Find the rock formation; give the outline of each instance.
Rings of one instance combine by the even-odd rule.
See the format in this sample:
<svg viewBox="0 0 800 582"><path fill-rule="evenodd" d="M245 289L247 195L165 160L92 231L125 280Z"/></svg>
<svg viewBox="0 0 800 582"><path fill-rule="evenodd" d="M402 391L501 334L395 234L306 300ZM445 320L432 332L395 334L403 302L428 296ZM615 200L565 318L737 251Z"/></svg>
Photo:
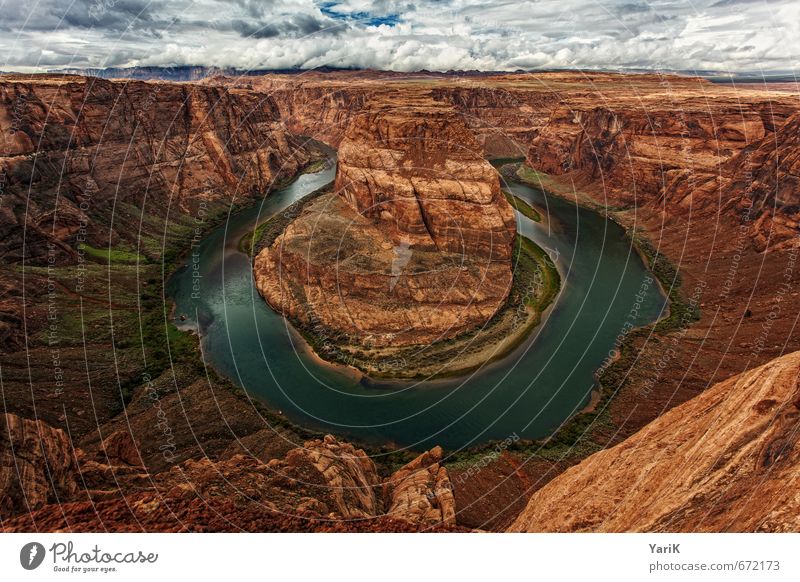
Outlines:
<svg viewBox="0 0 800 582"><path fill-rule="evenodd" d="M446 525L455 525L456 519L455 502L452 491L452 487L447 470L440 464L443 452L440 446L421 455L397 471L384 483L383 492L388 515L423 525L434 525L442 523Z"/></svg>
<svg viewBox="0 0 800 582"><path fill-rule="evenodd" d="M63 428L69 423L71 436L79 438L121 410L118 383L142 374L134 358L120 357L121 343L111 346L111 326L101 323L102 313L118 318L141 309L126 298L146 295L165 275L152 269L166 258L168 262L219 215L295 175L317 153L283 127L276 104L266 95L217 87L108 80L58 75L0 75L0 256L4 265L0 272L0 355L6 398L15 403L10 411ZM102 277L93 274L109 250L130 255L130 279L123 268ZM93 332L69 323L70 318L87 317L89 308L95 308ZM103 292L100 279L109 277ZM85 352L93 355L87 367ZM30 362L39 362L31 374Z"/></svg>
<svg viewBox="0 0 800 582"><path fill-rule="evenodd" d="M428 94L416 95L412 94L396 98L384 98L353 118L339 150L339 168L334 189L361 215L378 220L381 227L389 230L392 240L409 242L414 249L433 250L502 261L510 258L515 229L513 212L501 193L497 173L483 158L481 148L464 126L452 107L434 100Z"/></svg>
<svg viewBox="0 0 800 582"><path fill-rule="evenodd" d="M289 523L294 530L337 529L336 522L343 524L339 529L415 530L455 527L455 509L447 470L439 465L441 448L424 453L383 482L375 463L362 451L329 435L292 449L283 456L265 462L247 454L235 454L224 459L194 458L154 473L134 463L140 455L130 435L119 430L103 440L97 450L72 449L66 434L40 421L31 421L6 413L4 431L0 436L0 525L4 531L56 530L89 531L160 531L243 530L252 531L280 529Z"/></svg>
<svg viewBox="0 0 800 582"><path fill-rule="evenodd" d="M162 237L166 226L194 217L201 208L208 214L214 205L222 206L268 190L276 181L293 176L310 158L299 140L288 135L280 121L276 104L267 96L244 91L165 83L121 82L70 76L42 76L0 75L0 171L4 196L0 226L0 254L6 261L41 260L47 253L47 242L55 244L62 259L76 256L75 236L81 231L88 243L104 248L124 242L136 249L147 236ZM137 231L141 212L149 216ZM22 247L23 231L27 248Z"/></svg>
<svg viewBox="0 0 800 582"><path fill-rule="evenodd" d="M427 93L406 95L399 101L386 97L371 103L365 111L353 117L339 149L339 165L333 194L313 201L273 244L258 255L253 266L259 291L272 306L308 327L320 325L334 333L346 333L354 343L376 346L399 346L434 342L486 323L496 313L509 293L512 278L511 257L515 231L514 213L501 193L496 171L483 159L480 148L450 106L434 101Z"/></svg>
<svg viewBox="0 0 800 582"><path fill-rule="evenodd" d="M797 427L800 420L800 352L795 352L720 383L695 398L671 410L617 446L594 454L538 490L510 529L514 531L681 531L685 532L768 531L797 531L800 527L800 445Z"/></svg>
<svg viewBox="0 0 800 582"><path fill-rule="evenodd" d="M798 235L800 231L800 113L796 113L773 134L766 135L741 152L728 163L724 176L730 178L724 186L724 197L736 204L744 221L753 224L751 229L758 251L771 247L775 250L800 247Z"/></svg>
<svg viewBox="0 0 800 582"><path fill-rule="evenodd" d="M73 495L77 488L75 455L68 437L63 431L50 427L44 422L21 418L12 414L3 414L0 423L0 516L35 510L48 503L56 503Z"/></svg>
<svg viewBox="0 0 800 582"><path fill-rule="evenodd" d="M346 72L323 75L253 77L226 88L224 78L197 85L108 81L70 76L0 76L0 253L8 266L0 272L0 362L9 413L70 430L72 444L40 424L24 430L21 484L6 449L2 457L3 517L9 529L33 530L22 495L46 504L34 513L36 527L96 530L106 523L117 529L297 530L310 528L301 512L341 511L335 497L319 498L309 491L292 516L255 510L212 477L218 469L259 483L265 466L311 438L283 425L264 427L261 409L186 366L149 384L142 380L141 359L109 334L112 306L117 335L121 314L136 316L137 304L120 304L120 289L136 288L136 279L95 277L81 297L58 287L61 313L78 312L78 300L107 314L87 325L62 326L59 361L53 363L48 341L48 279L32 268L19 278L21 256L42 267L52 251L61 265L76 262L76 234L98 247L120 246L159 261L164 230L166 251L180 250L175 233L190 226L203 202L216 208L294 172L309 155L282 125L348 150L348 129L361 127L359 117L380 102L409 95L409 107L419 107L421 81L405 74ZM676 405L690 401L686 412L701 414L690 400L711 385L800 346L792 315L800 311L800 269L796 268L797 89L734 88L683 77L562 72L518 75L421 75L436 112L452 104L458 142L477 144L487 157L526 154L533 167L548 173L545 185L568 196L611 207L616 219L647 234L683 275L682 295L699 305L702 319L682 331L659 330L634 347L636 360L608 408L613 425L591 433L588 450L615 445ZM426 214L362 216L336 195L329 203L353 218L331 217L324 206L308 206L308 223L296 222L297 246L285 237L282 260L294 273L309 272L309 300L334 305L331 323L362 333L344 309L349 306L375 320L366 327L417 342L461 314L466 297L448 295L456 271L445 269L426 278L426 254L385 227L399 223L417 243L454 240L446 228L429 235L417 227ZM460 525L501 529L514 517L523 498L581 459L582 452L556 463L507 450L472 476L454 480ZM720 488L719 517L697 518L699 526L780 529L786 515L757 519L759 500L750 505L729 495L750 484L760 457L741 439L753 465L737 465L733 489ZM345 284L338 288L328 265L309 265L302 251L318 238L311 225L316 220L335 231L352 225L355 267L339 269ZM692 517L678 507L674 524L643 503L627 524L600 507L590 524L556 513L547 527L691 528ZM379 479L375 508L425 507L414 516L431 513L417 493L417 480L436 483L434 472L411 472L404 495L385 498ZM491 262L483 278L478 267L467 265L466 286L485 291L485 298L503 293L501 265ZM722 438L742 422L767 451L784 451L757 420L726 409ZM320 529L416 528L381 517L313 522ZM170 469L191 470L214 496L182 492ZM421 302L419 311L391 313L392 304L374 304L389 291ZM69 451L79 443L87 454L74 453L91 502L73 492ZM373 166L362 166L355 147L351 173L369 181ZM429 300L439 294L445 319L424 324L421 312L440 316ZM725 466L738 461L714 450L715 440L702 450ZM53 460L55 489L43 467L53 449L64 466ZM166 433L152 428L164 419L174 456L163 457ZM120 415L119 380L134 393ZM296 293L260 279L261 293ZM311 461L298 461L302 471L323 480ZM370 505L344 496L346 507L362 512ZM686 469L719 478L715 469L694 464ZM733 522L725 504L742 509L743 522ZM65 392L54 392L54 371L64 376ZM663 425L655 425L667 443L677 443ZM772 464L782 473L789 449ZM48 502L56 496L72 499L64 507ZM690 509L711 498L698 497L683 504ZM352 201L373 199L367 186ZM118 478L130 508L111 484ZM375 139L364 146L392 153ZM170 489L154 491L151 475ZM30 435L48 435L43 449ZM421 335L402 335L411 328L424 329ZM93 357L87 369L84 341ZM769 477L767 494L778 495ZM148 470L138 466L135 449Z"/></svg>

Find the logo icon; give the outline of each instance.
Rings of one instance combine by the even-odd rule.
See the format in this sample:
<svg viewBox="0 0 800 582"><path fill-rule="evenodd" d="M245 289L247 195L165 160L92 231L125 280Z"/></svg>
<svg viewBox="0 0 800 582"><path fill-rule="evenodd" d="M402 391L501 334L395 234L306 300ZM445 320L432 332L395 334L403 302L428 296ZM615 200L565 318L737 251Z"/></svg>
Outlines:
<svg viewBox="0 0 800 582"><path fill-rule="evenodd" d="M33 570L40 566L45 557L45 549L43 545L37 542L30 542L23 546L20 552L20 562L23 568L27 570Z"/></svg>

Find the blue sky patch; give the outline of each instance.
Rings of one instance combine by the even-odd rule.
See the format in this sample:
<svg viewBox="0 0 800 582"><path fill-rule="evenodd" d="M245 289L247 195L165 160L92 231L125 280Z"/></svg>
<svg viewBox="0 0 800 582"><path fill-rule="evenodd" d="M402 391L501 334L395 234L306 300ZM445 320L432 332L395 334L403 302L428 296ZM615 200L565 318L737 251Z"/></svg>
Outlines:
<svg viewBox="0 0 800 582"><path fill-rule="evenodd" d="M400 22L401 18L399 14L390 14L378 16L365 11L359 12L351 12L347 13L337 11L335 7L340 6L340 2L327 1L319 4L319 8L322 14L332 19L344 21L356 21L360 24L370 26L377 26L381 25L394 26Z"/></svg>

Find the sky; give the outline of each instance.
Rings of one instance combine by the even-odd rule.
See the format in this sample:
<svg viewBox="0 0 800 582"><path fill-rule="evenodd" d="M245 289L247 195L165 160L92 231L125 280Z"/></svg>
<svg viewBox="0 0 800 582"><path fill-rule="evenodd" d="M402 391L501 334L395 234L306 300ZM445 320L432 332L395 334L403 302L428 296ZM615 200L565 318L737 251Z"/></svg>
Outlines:
<svg viewBox="0 0 800 582"><path fill-rule="evenodd" d="M36 71L63 68L194 65L255 69L310 68L324 66L400 70L503 70L557 68L687 70L711 70L741 72L796 71L800 57L800 0L594 0L515 0L511 1L443 0L147 0L0 0L0 70Z"/></svg>

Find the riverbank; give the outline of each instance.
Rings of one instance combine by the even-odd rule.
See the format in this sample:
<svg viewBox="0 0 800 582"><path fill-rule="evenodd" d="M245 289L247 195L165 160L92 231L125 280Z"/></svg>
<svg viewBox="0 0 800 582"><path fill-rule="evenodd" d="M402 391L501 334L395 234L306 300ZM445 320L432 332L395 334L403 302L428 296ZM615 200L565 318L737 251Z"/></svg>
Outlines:
<svg viewBox="0 0 800 582"><path fill-rule="evenodd" d="M560 426L549 438L515 445L517 449L550 457L561 452L573 457L581 440L587 441L588 432L600 425L607 428L612 424L607 411L608 405L625 382L638 354L635 344L655 333L664 334L683 329L700 318L698 306L685 298L682 292L682 280L678 270L652 243L642 231L627 227L626 234L632 246L651 271L659 288L668 299L668 303L661 317L653 323L627 330L619 336L613 355L596 373L597 386L590 392L589 403ZM537 171L520 161L502 166L499 170L504 177L527 184L544 192L596 212L600 212L624 227L626 223L614 214L629 210L625 207L607 207L597 203L591 196L573 187L571 189L544 173ZM596 444L587 448L592 452L605 447ZM583 458L584 454L578 452L577 457ZM587 449L585 441L580 449Z"/></svg>
<svg viewBox="0 0 800 582"><path fill-rule="evenodd" d="M536 209L524 200L507 191L503 191L507 200L512 207L521 214L534 222L538 223L542 221L542 213L537 209Z"/></svg>
<svg viewBox="0 0 800 582"><path fill-rule="evenodd" d="M557 269L544 250L527 238L519 236L515 242L512 260L513 270L511 289L504 303L494 316L482 325L451 338L424 345L372 347L316 322L313 326L295 317L288 318L319 358L333 364L352 368L375 380L426 380L452 378L468 374L507 356L519 346L541 322L542 314L555 299L561 287L561 278ZM327 189L322 189L295 203L243 237L241 246L249 247L251 257L272 245L290 223L303 213L319 196L328 195ZM536 214L532 208L521 200L530 213ZM413 271L418 267L408 266Z"/></svg>
<svg viewBox="0 0 800 582"><path fill-rule="evenodd" d="M241 240L262 214L273 218L261 232L273 227L277 236L301 209L306 192L323 191L318 185L272 196L269 203L231 217L224 229L210 236L199 261L209 267L203 295L214 303L195 304L186 293L182 313L193 313L198 306L205 313L204 336L204 348L210 364L245 387L248 394L258 396L298 426L309 426L335 434L389 460L404 456L389 450L397 446L417 450L439 444L452 451L461 451L455 458L467 463L479 457L498 440L513 432L520 437L513 445L528 450L541 444L542 424L556 422L581 411L581 388L604 357L595 347L592 356L572 364L575 356L594 342L595 326L609 327L589 312L581 315L581 305L611 305L615 285L625 273L627 245L619 246L625 233L614 225L602 226L605 219L593 212L573 224L576 217L573 205L551 204L520 189L514 189L537 206L548 207L548 221L553 228L535 228L527 218L523 219L525 235L535 237L555 254L560 268L574 272L576 287L570 287L569 299L545 313L565 327L542 328L531 342L515 342L504 334L507 347L518 354L512 361L484 365L479 374L413 384L403 381L360 382L349 369L304 355L305 345L287 328L286 321L262 303L251 284L251 261L243 254ZM646 273L641 266L633 269L634 277L626 275L623 289L633 293ZM481 432L455 425L464 411L476 416ZM598 277L590 269L601 260L605 263L596 291L586 296L590 283ZM579 238L586 243L574 249L573 231L589 227ZM609 321L621 326L625 313L616 308ZM615 234L605 242L591 237L608 229ZM517 322L529 322L527 310L516 312ZM564 262L576 250L580 266ZM529 431L531 412L542 420ZM240 289L237 300L231 301L228 290ZM550 457L560 454L550 444L545 452ZM269 241L262 238L252 251L256 251ZM576 316L581 317L582 326L572 326ZM587 376L587 363L597 361ZM554 409L552 403L560 398L563 402ZM612 344L602 342L604 352ZM224 260L224 278L220 268ZM618 249L608 256L608 249Z"/></svg>

